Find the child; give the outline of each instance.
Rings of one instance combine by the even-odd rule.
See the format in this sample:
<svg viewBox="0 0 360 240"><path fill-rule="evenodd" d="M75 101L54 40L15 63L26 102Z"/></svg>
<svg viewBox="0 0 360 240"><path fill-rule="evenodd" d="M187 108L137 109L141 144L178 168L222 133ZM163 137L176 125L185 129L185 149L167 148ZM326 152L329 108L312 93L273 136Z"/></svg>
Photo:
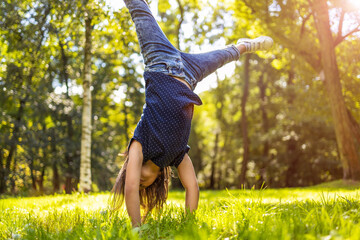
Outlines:
<svg viewBox="0 0 360 240"><path fill-rule="evenodd" d="M143 113L128 147L128 152L124 165L120 171L112 190L113 194L111 204L114 210L119 209L124 199L133 227L141 226L140 204L146 211L145 217L154 207L161 208L167 199L170 166L176 166L180 179L186 191L185 207L187 211L192 212L197 209L199 197L199 189L192 162L187 154L190 148L187 144L189 136L194 105L202 105L200 98L192 91L198 82L225 64L239 59L242 53L260 50L267 50L274 44L270 37L261 37L254 39L239 39L237 46L233 45L224 49L200 54L191 54L180 52L170 43L158 25L145 1L141 0L125 0L125 4L129 10L135 26L145 65L144 77L146 84L146 103L143 109Z"/></svg>

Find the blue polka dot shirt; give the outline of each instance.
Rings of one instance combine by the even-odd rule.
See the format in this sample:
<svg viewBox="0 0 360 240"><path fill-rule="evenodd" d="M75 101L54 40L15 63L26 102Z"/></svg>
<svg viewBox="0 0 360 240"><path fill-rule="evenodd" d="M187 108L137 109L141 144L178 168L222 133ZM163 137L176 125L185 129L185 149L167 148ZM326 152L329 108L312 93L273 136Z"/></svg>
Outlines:
<svg viewBox="0 0 360 240"><path fill-rule="evenodd" d="M145 96L146 97L143 112L135 130L129 146L134 139L141 143L142 147L144 161L151 160L155 164L161 168L172 166L178 167L182 160L185 154L189 151L190 147L187 145L190 133L192 116L193 118L194 105L202 105L202 100L183 83L165 74L157 72L145 72L144 77L146 85Z"/></svg>

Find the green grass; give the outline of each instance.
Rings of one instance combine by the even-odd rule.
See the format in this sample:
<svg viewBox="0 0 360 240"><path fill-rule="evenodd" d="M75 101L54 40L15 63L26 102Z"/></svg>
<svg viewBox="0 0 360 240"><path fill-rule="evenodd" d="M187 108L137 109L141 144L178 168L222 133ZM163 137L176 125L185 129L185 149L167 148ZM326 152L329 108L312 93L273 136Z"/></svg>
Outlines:
<svg viewBox="0 0 360 240"><path fill-rule="evenodd" d="M351 190L360 189L360 182L356 181L348 180L338 180L336 181L328 182L317 185L310 188L318 188L331 190L332 188L333 190L346 189Z"/></svg>
<svg viewBox="0 0 360 240"><path fill-rule="evenodd" d="M183 214L184 192L171 192L166 207L162 210L162 214L153 214L141 228L139 232L131 229L129 220L125 210L117 215L110 218L107 208L108 194L86 194L59 195L43 197L11 198L0 200L0 239L320 239L324 240L337 239L360 239L360 190L355 188L348 189L344 188L337 189L326 186L322 188L318 186L314 188L296 189L242 190L218 191L202 191L198 210L195 215L187 216Z"/></svg>

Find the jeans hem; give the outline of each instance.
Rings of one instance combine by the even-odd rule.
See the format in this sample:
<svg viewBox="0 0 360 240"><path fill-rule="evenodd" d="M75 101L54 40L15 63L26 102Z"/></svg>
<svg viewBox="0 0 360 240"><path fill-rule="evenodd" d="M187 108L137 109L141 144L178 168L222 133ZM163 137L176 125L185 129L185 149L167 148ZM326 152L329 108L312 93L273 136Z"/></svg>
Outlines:
<svg viewBox="0 0 360 240"><path fill-rule="evenodd" d="M241 54L240 50L234 45L236 44L232 44L228 46L231 47L237 52L238 56L239 59L241 55Z"/></svg>

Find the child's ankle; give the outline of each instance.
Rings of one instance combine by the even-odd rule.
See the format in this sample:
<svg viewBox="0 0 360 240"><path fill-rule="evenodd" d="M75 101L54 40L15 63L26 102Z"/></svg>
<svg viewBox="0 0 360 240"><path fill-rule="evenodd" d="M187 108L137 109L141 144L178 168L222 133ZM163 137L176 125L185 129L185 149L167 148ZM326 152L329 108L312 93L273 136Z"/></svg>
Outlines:
<svg viewBox="0 0 360 240"><path fill-rule="evenodd" d="M246 46L243 44L239 44L235 46L237 47L236 48L239 50L240 54L242 54L246 52Z"/></svg>

